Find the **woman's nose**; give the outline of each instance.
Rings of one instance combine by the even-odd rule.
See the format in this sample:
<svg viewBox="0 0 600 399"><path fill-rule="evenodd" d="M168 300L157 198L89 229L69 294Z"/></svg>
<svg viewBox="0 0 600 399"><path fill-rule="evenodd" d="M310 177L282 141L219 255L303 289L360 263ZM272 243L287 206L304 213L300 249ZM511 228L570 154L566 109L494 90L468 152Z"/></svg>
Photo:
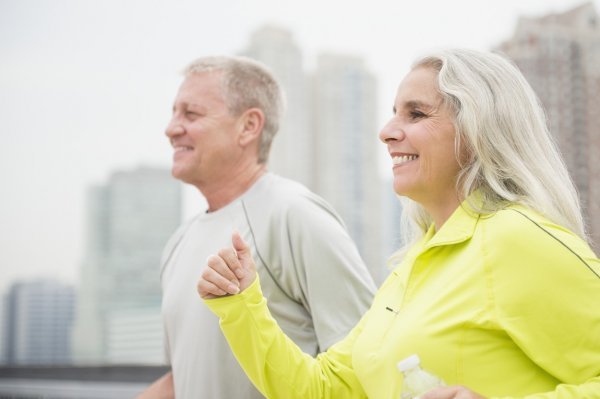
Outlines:
<svg viewBox="0 0 600 399"><path fill-rule="evenodd" d="M404 133L399 123L394 119L392 119L382 128L379 134L379 139L384 143L388 143L391 141L402 140L404 137Z"/></svg>

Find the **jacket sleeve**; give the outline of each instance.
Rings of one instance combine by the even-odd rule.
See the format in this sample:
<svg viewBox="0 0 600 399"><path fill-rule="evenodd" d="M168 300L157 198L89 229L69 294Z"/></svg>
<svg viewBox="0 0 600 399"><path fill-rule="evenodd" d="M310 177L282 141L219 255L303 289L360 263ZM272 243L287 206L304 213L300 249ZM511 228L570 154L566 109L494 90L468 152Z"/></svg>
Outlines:
<svg viewBox="0 0 600 399"><path fill-rule="evenodd" d="M281 330L269 312L257 277L250 287L237 295L204 301L207 305L220 319L220 326L232 350L245 372L255 385L267 398L365 398L366 396L352 368L351 357L353 343L362 326L362 322L343 340L315 358L303 353Z"/></svg>
<svg viewBox="0 0 600 399"><path fill-rule="evenodd" d="M525 399L561 399L600 398L600 262L584 241L564 229L549 223L537 222L530 219L518 221L519 228L495 238L497 242L491 246L487 255L493 263L492 279L494 283L492 295L496 304L497 317L501 327L533 362L561 382L553 391L529 395ZM523 218L523 214L513 216Z"/></svg>

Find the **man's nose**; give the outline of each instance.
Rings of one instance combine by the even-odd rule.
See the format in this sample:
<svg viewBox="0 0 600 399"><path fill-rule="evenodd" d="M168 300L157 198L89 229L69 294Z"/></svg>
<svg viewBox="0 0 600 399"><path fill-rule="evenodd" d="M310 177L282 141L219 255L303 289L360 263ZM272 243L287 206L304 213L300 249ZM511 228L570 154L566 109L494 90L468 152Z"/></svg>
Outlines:
<svg viewBox="0 0 600 399"><path fill-rule="evenodd" d="M174 116L168 124L165 130L165 133L167 137L171 138L173 137L184 133L184 129L180 121Z"/></svg>

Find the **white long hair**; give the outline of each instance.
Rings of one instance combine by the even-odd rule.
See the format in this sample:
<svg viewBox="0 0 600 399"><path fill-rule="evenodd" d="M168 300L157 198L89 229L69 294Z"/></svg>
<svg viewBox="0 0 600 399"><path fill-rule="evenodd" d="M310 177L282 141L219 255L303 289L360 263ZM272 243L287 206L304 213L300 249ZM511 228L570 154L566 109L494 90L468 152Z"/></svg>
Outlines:
<svg viewBox="0 0 600 399"><path fill-rule="evenodd" d="M552 221L567 228L587 240L578 194L564 162L548 129L543 109L533 90L519 70L511 63L497 54L460 49L439 51L425 56L414 63L412 68L429 67L438 72L438 86L444 102L450 107L455 117L456 142L454 147L465 146L470 156L467 162L463 162L457 185L459 195L466 198L477 189L483 195L486 210L492 212L507 202L519 203L537 211ZM404 247L396 255L400 256L411 245L423 236L432 223L432 219L420 205L402 196L402 232Z"/></svg>

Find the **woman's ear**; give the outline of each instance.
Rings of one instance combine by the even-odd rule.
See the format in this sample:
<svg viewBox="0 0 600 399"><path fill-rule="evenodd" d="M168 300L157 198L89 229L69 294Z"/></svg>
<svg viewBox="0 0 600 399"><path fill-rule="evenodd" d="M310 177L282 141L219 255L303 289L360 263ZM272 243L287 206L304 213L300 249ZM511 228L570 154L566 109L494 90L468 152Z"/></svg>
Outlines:
<svg viewBox="0 0 600 399"><path fill-rule="evenodd" d="M265 118L263 111L258 108L250 108L243 113L240 119L241 125L241 133L239 137L240 145L245 146L259 139L262 132L264 126Z"/></svg>

